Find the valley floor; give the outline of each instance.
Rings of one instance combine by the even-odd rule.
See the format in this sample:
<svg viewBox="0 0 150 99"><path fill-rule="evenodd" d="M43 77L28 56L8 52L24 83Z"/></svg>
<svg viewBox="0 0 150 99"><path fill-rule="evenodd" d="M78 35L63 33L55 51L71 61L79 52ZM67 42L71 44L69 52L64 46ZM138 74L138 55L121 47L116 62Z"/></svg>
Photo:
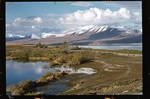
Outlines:
<svg viewBox="0 0 150 99"><path fill-rule="evenodd" d="M133 95L142 94L142 88L143 90L142 81L142 51L126 50L113 50L115 51L107 50L98 50L88 49L72 50L72 54L66 54L62 53L59 47L51 47L45 48L39 49L41 48L35 48L31 46L25 49L31 50L27 52L29 59L34 59L34 57L38 57L42 56L41 59L43 59L47 60L51 58L51 56L54 56L54 54L59 55L59 57L52 61L59 63L63 58L63 55L66 55L66 60L69 60L70 57L73 57L70 63L74 65L74 60L76 63L76 59L78 59L78 56L74 56L78 53L81 54L84 60L83 63L73 66L75 68L79 68L86 67L95 69L98 72L92 75L79 78L75 78L70 75L71 76L65 76L66 78L69 77L71 78L70 81L71 88L68 90L59 94L60 95L126 95L124 94ZM20 52L20 53L24 52L25 47L23 46L13 47L15 46L7 46L7 51L6 49L7 55L6 59L14 59L10 57L14 56L17 57L17 56L21 57L22 55L18 54L14 54ZM50 55L49 56L49 57L46 56ZM89 59L91 60L86 60Z"/></svg>
<svg viewBox="0 0 150 99"><path fill-rule="evenodd" d="M95 95L93 94L98 95L138 95L142 94L142 55L140 54L134 54L136 55L128 54L118 54L106 53L101 52L101 54L95 54L95 58L93 62L79 65L78 67L88 67L93 68L98 71L97 72L96 74L92 74L91 76L84 77L80 79L76 79L72 81L73 85L71 89L65 92L61 93L61 95Z"/></svg>

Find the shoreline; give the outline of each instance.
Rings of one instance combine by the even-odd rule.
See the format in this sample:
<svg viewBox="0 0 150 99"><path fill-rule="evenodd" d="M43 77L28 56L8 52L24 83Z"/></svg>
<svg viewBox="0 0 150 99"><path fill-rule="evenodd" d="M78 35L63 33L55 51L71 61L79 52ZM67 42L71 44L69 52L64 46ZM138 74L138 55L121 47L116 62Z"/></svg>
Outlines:
<svg viewBox="0 0 150 99"><path fill-rule="evenodd" d="M71 53L66 53L62 52L60 47L44 48L33 48L32 46L28 47L24 46L23 48L28 48L29 52L28 53L32 56L36 55L39 53L44 57L30 57L29 55L28 59L29 61L36 60L54 62L54 66L60 65L66 63L64 62L71 63L70 67L71 66L77 69L78 68L84 68L82 67L92 68L99 72L95 73L97 74L93 74L87 77L83 77L76 79L73 78L75 77L70 76L71 82L73 85L71 88L72 90L65 91L59 94L62 95L90 95L97 94L95 95L108 94L121 94L119 93L125 94L129 93L132 94L137 93L141 93L142 89L142 55L142 51L128 50L113 50L89 49L71 50ZM19 58L13 57L8 57L7 55L6 60L16 59L20 59ZM11 56L13 52L17 52L17 50L15 50L11 47L9 48L11 49L7 52L12 51ZM31 54L30 50L31 51L34 50ZM80 56L75 56L79 54ZM94 82L95 83L90 83L90 82ZM49 60L51 57L51 61ZM21 51L20 54L22 55ZM81 57L82 55L82 58L78 58ZM36 50L37 54L35 52ZM76 64L73 63L76 62Z"/></svg>

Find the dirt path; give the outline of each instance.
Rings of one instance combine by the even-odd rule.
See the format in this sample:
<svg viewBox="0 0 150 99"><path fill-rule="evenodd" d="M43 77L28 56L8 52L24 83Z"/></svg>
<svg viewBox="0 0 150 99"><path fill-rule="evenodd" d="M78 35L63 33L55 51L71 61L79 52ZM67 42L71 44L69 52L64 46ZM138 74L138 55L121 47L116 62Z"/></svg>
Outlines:
<svg viewBox="0 0 150 99"><path fill-rule="evenodd" d="M126 67L126 71L123 72L122 75L118 76L115 80L118 80L127 76L127 74L128 76L131 70L130 66L127 65Z"/></svg>
<svg viewBox="0 0 150 99"><path fill-rule="evenodd" d="M142 90L142 59L141 54L137 55L131 54L132 55L124 54L118 54L106 52L106 54L102 55L105 52L101 52L101 54L95 56L94 63L95 63L94 66L90 66L92 69L92 67L97 68L95 69L99 71L97 73L88 77L83 78L76 81L74 85L70 90L66 91L66 93L64 92L65 94L78 95L82 95L95 94L100 95L111 94L109 95L116 94L140 94ZM127 55L129 56L126 56Z"/></svg>

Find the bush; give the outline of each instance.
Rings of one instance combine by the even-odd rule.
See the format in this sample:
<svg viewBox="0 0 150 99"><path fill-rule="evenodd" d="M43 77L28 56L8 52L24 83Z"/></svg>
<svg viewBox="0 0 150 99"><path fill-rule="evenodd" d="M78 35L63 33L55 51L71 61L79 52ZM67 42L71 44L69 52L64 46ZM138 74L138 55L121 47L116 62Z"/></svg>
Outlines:
<svg viewBox="0 0 150 99"><path fill-rule="evenodd" d="M61 47L63 53L65 53L69 54L71 52L70 49L69 44L66 42L64 42Z"/></svg>
<svg viewBox="0 0 150 99"><path fill-rule="evenodd" d="M54 66L59 64L54 63L56 62L50 61L50 66Z"/></svg>
<svg viewBox="0 0 150 99"><path fill-rule="evenodd" d="M40 51L35 51L37 50L31 52L33 53L31 54L33 58L34 57L42 57L43 55L44 54Z"/></svg>
<svg viewBox="0 0 150 99"><path fill-rule="evenodd" d="M77 65L79 65L81 62L80 63L81 59L81 55L77 53L75 55L74 53L70 59L69 58L68 65L72 66Z"/></svg>
<svg viewBox="0 0 150 99"><path fill-rule="evenodd" d="M82 49L77 46L70 48L73 50L80 50Z"/></svg>
<svg viewBox="0 0 150 99"><path fill-rule="evenodd" d="M21 51L21 52L14 53L13 56L19 58L19 59L28 60L29 58L29 52L25 51Z"/></svg>
<svg viewBox="0 0 150 99"><path fill-rule="evenodd" d="M53 60L55 57L55 55L53 54L49 54L48 56L49 60Z"/></svg>
<svg viewBox="0 0 150 99"><path fill-rule="evenodd" d="M34 46L37 48L47 48L47 45L42 45L40 42Z"/></svg>

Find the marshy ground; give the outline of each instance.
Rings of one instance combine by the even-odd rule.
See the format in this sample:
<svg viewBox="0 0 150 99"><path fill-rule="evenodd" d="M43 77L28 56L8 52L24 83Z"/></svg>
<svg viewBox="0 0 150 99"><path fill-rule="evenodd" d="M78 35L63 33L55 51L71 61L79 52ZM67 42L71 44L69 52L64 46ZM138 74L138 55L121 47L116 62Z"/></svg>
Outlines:
<svg viewBox="0 0 150 99"><path fill-rule="evenodd" d="M94 69L98 72L88 76L79 77L75 77L72 75L67 75L63 78L66 78L70 80L70 89L66 91L59 94L60 95L126 95L124 94L131 95L143 94L142 93L142 51L132 50L103 50L85 49L87 48L81 49L71 50L73 54L66 54L59 52L62 50L58 47L51 47L45 48L39 49L41 48L35 48L31 46L15 45L10 45L12 46L7 45L6 50L6 55L7 55L6 59L14 59L18 58L20 54L17 52L26 52L28 59L34 59L39 58L45 60L50 60L54 62L57 61L57 63L56 65L60 65L67 62L71 64L69 65L77 69L85 67ZM82 54L81 55L82 61L78 61L81 60L73 56L77 54L78 53ZM60 57L53 59L53 57L58 55ZM61 61L58 61L64 59L63 55L64 57L65 54L65 60ZM72 60L69 60L70 57L73 57ZM72 64L75 62L77 64ZM25 51L25 49L28 50L28 51ZM28 53L29 50L30 53ZM72 56L67 56L70 55Z"/></svg>

